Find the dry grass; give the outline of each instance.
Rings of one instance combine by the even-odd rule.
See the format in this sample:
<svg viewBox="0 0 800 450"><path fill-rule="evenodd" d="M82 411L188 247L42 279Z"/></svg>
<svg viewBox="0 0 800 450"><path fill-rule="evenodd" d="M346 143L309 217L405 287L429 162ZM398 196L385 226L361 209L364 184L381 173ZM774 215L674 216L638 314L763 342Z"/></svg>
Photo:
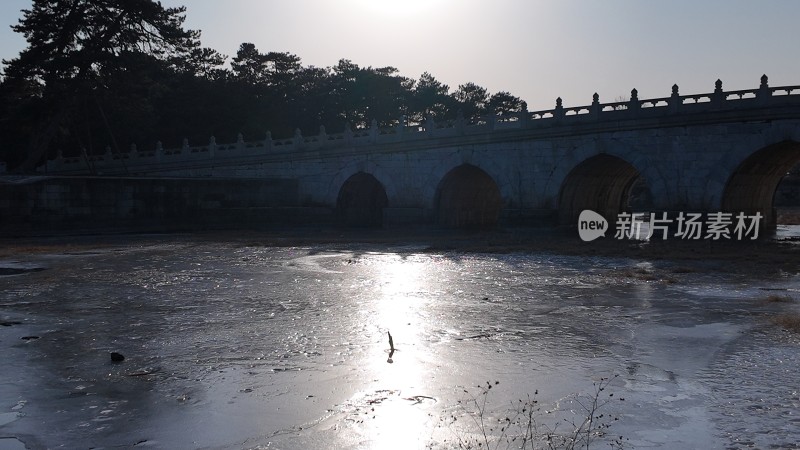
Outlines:
<svg viewBox="0 0 800 450"><path fill-rule="evenodd" d="M772 323L778 325L791 332L800 333L800 313L784 313L771 318Z"/></svg>
<svg viewBox="0 0 800 450"><path fill-rule="evenodd" d="M764 304L783 303L790 303L794 301L792 297L788 295L772 294L762 299L761 298L760 303Z"/></svg>
<svg viewBox="0 0 800 450"><path fill-rule="evenodd" d="M561 400L563 407L547 408L538 402L538 390L524 400L520 399L512 403L511 408L497 418L489 417L489 392L500 382L487 382L476 392L464 389L465 396L452 408L440 417L437 426L450 431L452 438L443 440L441 448L437 443L431 443L425 448L492 449L525 449L576 450L594 448L593 443L603 443L614 449L628 448L628 439L611 431L612 427L620 418L604 410L613 402L624 402L624 398L607 391L613 379L605 377L593 383L594 391L586 394L573 394Z"/></svg>
<svg viewBox="0 0 800 450"><path fill-rule="evenodd" d="M0 241L0 257L14 257L20 255L47 254L61 254L73 252L82 252L93 251L112 248L114 244L110 242L93 242L84 238L83 242L61 242L51 239L45 239L52 242L40 243L29 242L22 240L14 242L10 241L8 243ZM75 238L76 241L80 241L83 238Z"/></svg>

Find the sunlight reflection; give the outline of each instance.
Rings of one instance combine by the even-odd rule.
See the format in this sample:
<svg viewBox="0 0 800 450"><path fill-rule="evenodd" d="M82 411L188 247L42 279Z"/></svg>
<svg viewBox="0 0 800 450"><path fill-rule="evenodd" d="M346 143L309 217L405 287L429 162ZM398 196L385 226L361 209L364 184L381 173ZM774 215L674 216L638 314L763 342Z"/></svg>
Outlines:
<svg viewBox="0 0 800 450"><path fill-rule="evenodd" d="M372 383L364 394L381 393L374 402L374 418L363 421L365 437L377 448L386 449L422 448L430 434L428 409L435 401L426 390L432 358L424 341L425 330L428 326L425 313L425 285L425 262L395 255L387 255L376 268L374 275L378 281L379 290L372 305L375 321L379 328L368 362ZM387 361L390 351L388 332L392 333L395 350L391 364Z"/></svg>

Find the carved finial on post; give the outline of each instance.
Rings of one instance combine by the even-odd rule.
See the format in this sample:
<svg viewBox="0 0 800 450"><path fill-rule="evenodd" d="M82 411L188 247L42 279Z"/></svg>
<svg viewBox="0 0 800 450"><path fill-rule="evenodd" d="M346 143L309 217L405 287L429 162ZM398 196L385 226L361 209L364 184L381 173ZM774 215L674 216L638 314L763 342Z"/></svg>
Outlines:
<svg viewBox="0 0 800 450"><path fill-rule="evenodd" d="M488 125L490 130L495 130L498 119L498 115L496 109L492 109L489 113L487 123Z"/></svg>
<svg viewBox="0 0 800 450"><path fill-rule="evenodd" d="M638 96L638 91L636 88L632 88L629 103L628 110L636 111L640 108L640 104Z"/></svg>
<svg viewBox="0 0 800 450"><path fill-rule="evenodd" d="M429 115L426 119L425 126L425 130L429 135L433 133L435 130L435 123L433 118Z"/></svg>
<svg viewBox="0 0 800 450"><path fill-rule="evenodd" d="M528 103L522 100L518 118L521 129L527 126L529 122L529 114L527 104Z"/></svg>
<svg viewBox="0 0 800 450"><path fill-rule="evenodd" d="M271 148L273 144L273 139L271 133L271 131L267 130L265 136L265 142L264 146L267 150L271 149Z"/></svg>
<svg viewBox="0 0 800 450"><path fill-rule="evenodd" d="M160 140L156 142L155 152L156 160L160 161L164 153L163 150L163 146L161 141Z"/></svg>
<svg viewBox="0 0 800 450"><path fill-rule="evenodd" d="M298 127L297 129L296 127L293 139L295 147L296 148L300 148L304 143L304 139L302 135L301 131Z"/></svg>
<svg viewBox="0 0 800 450"><path fill-rule="evenodd" d="M713 104L720 105L725 99L725 95L722 88L722 82L719 78L715 83L715 89L712 96L711 100Z"/></svg>
<svg viewBox="0 0 800 450"><path fill-rule="evenodd" d="M593 95L593 100L591 106L590 113L595 116L598 117L601 111L601 109L599 101L599 95L596 91Z"/></svg>
<svg viewBox="0 0 800 450"><path fill-rule="evenodd" d="M216 150L216 140L215 136L212 135L209 140L208 150L209 154L212 158L215 154Z"/></svg>
<svg viewBox="0 0 800 450"><path fill-rule="evenodd" d="M321 144L321 146L326 144L328 140L326 129L324 125L320 125L319 127L318 140L320 146Z"/></svg>
<svg viewBox="0 0 800 450"><path fill-rule="evenodd" d="M772 96L772 92L768 84L768 78L766 74L761 75L761 83L758 90L757 94L758 104L765 104Z"/></svg>
<svg viewBox="0 0 800 450"><path fill-rule="evenodd" d="M182 150L188 150L190 146L189 147L189 142L188 138L184 137L182 141Z"/></svg>
<svg viewBox="0 0 800 450"><path fill-rule="evenodd" d="M679 93L679 87L676 83L672 87L672 92L671 97L669 101L670 113L677 113L679 109L682 102Z"/></svg>
<svg viewBox="0 0 800 450"><path fill-rule="evenodd" d="M378 132L378 125L377 120L373 118L371 121L370 126L369 132L370 138L372 142L375 142L379 133Z"/></svg>
<svg viewBox="0 0 800 450"><path fill-rule="evenodd" d="M344 128L344 133L343 131L344 138L346 143L350 143L352 142L353 134L350 122L346 122Z"/></svg>
<svg viewBox="0 0 800 450"><path fill-rule="evenodd" d="M407 119L405 115L401 115L399 122L397 126L397 132L398 136L403 134Z"/></svg>
<svg viewBox="0 0 800 450"><path fill-rule="evenodd" d="M242 144L244 143L244 138L242 133L241 132L237 134L237 144L241 145Z"/></svg>
<svg viewBox="0 0 800 450"><path fill-rule="evenodd" d="M562 99L563 98L559 97L556 100L556 105L555 109L553 113L554 118L559 119L561 119L564 115L563 107L562 103Z"/></svg>

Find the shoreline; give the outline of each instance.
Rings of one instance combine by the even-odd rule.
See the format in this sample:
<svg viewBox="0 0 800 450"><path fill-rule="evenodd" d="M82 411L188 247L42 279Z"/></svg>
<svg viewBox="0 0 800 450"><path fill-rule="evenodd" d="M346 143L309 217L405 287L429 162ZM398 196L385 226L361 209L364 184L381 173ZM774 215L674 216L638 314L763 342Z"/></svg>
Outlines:
<svg viewBox="0 0 800 450"><path fill-rule="evenodd" d="M153 233L125 231L114 233L81 233L19 238L0 238L0 258L10 258L22 254L83 252L126 245L168 241L214 242L256 247L349 246L353 245L402 246L414 245L414 252L433 253L447 253L451 252L492 254L527 253L550 253L568 256L601 257L613 257L681 262L702 261L717 263L718 269L726 272L763 273L800 273L800 241L793 239L781 240L770 238L748 241L679 240L649 241L619 240L611 238L603 238L590 242L582 242L580 238L565 231L540 228L512 228L493 230L456 230L427 227L408 228L362 229L327 227L301 227L301 228L254 231L223 230Z"/></svg>

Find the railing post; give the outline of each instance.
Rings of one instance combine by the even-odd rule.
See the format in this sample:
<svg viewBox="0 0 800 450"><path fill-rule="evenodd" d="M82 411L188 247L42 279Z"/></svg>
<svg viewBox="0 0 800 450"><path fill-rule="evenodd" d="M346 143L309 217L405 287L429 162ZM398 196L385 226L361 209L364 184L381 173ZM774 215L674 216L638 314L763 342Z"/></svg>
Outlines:
<svg viewBox="0 0 800 450"><path fill-rule="evenodd" d="M56 162L55 167L58 168L63 167L64 163L64 160L63 151L60 147L57 152L57 155L54 161ZM106 146L107 153L110 154L110 146Z"/></svg>
<svg viewBox="0 0 800 450"><path fill-rule="evenodd" d="M377 141L377 138L379 133L377 120L376 119L372 119L370 126L369 132L370 140L373 143Z"/></svg>
<svg viewBox="0 0 800 450"><path fill-rule="evenodd" d="M436 128L434 119L429 115L426 119L425 128L426 134L429 136L433 136L434 131L435 133L435 128Z"/></svg>
<svg viewBox="0 0 800 450"><path fill-rule="evenodd" d="M405 126L406 122L406 117L405 115L401 115L399 122L397 126L397 134L401 137L404 133Z"/></svg>
<svg viewBox="0 0 800 450"><path fill-rule="evenodd" d="M635 114L641 107L641 105L638 96L638 90L635 88L631 90L631 94L629 102L628 110Z"/></svg>
<svg viewBox="0 0 800 450"><path fill-rule="evenodd" d="M351 126L349 122L346 122L343 134L344 135L344 139L347 144L351 144L353 140L353 133L351 129Z"/></svg>
<svg viewBox="0 0 800 450"><path fill-rule="evenodd" d="M457 110L457 115L455 123L455 127L458 134L463 134L464 132L465 120L462 109Z"/></svg>
<svg viewBox="0 0 800 450"><path fill-rule="evenodd" d="M722 104L725 100L724 92L722 88L723 83L719 78L715 83L715 89L713 93L711 98L712 104L718 107L722 107Z"/></svg>
<svg viewBox="0 0 800 450"><path fill-rule="evenodd" d="M594 116L598 120L601 112L601 107L599 101L599 95L596 91L593 95L593 100L591 106L590 114Z"/></svg>
<svg viewBox="0 0 800 450"><path fill-rule="evenodd" d="M529 114L527 104L524 100L521 105L521 109L519 113L518 119L520 128L526 128L529 123Z"/></svg>
<svg viewBox="0 0 800 450"><path fill-rule="evenodd" d="M209 152L209 156L213 158L215 156L216 150L216 141L215 136L212 135L210 138L208 148Z"/></svg>
<svg viewBox="0 0 800 450"><path fill-rule="evenodd" d="M318 138L320 145L321 146L326 144L328 139L327 140L327 135L325 126L324 125L320 125L319 130L319 134Z"/></svg>
<svg viewBox="0 0 800 450"><path fill-rule="evenodd" d="M563 98L559 97L556 100L556 106L553 113L553 117L557 120L560 121L564 116L564 112L562 103L562 99Z"/></svg>
<svg viewBox="0 0 800 450"><path fill-rule="evenodd" d="M768 103L772 96L772 92L768 84L768 78L766 74L763 74L760 80L761 82L759 89L756 95L758 104L761 105Z"/></svg>
<svg viewBox="0 0 800 450"><path fill-rule="evenodd" d="M682 103L682 100L679 94L679 88L677 84L672 85L672 93L670 98L669 103L670 112L674 114L679 112L680 107Z"/></svg>
<svg viewBox="0 0 800 450"><path fill-rule="evenodd" d="M272 132L268 130L266 133L264 146L267 151L271 150L271 149L273 145L273 141L271 133Z"/></svg>
<svg viewBox="0 0 800 450"><path fill-rule="evenodd" d="M183 138L182 142L181 153L190 153L190 149L189 142L188 138Z"/></svg>
<svg viewBox="0 0 800 450"><path fill-rule="evenodd" d="M155 157L157 162L161 162L164 152L163 146L161 141L160 140L156 142L155 155Z"/></svg>
<svg viewBox="0 0 800 450"><path fill-rule="evenodd" d="M295 147L295 149L299 149L303 147L304 139L302 135L301 131L299 128L295 128L295 133L293 138L293 142Z"/></svg>

